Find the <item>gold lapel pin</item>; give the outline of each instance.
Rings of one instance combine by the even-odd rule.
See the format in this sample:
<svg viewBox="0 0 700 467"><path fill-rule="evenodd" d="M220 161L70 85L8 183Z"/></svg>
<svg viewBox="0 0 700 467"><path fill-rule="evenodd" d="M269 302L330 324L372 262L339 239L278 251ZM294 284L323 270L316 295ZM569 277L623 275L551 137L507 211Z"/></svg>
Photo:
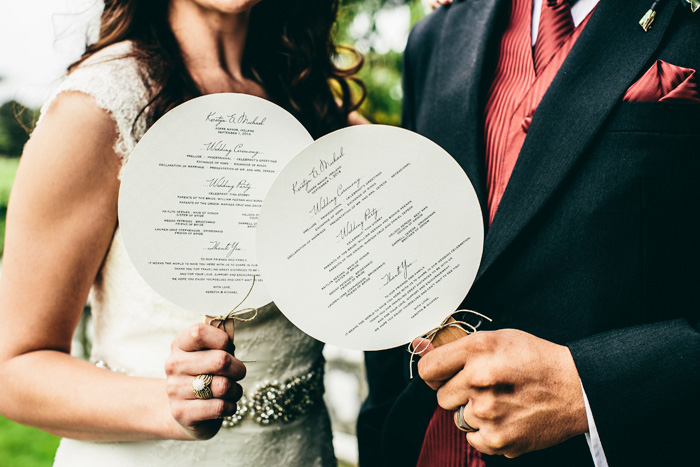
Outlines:
<svg viewBox="0 0 700 467"><path fill-rule="evenodd" d="M658 7L661 0L658 0L653 2L651 6L641 19L640 18L639 25L643 28L645 32L648 32L652 25L656 16Z"/></svg>
<svg viewBox="0 0 700 467"><path fill-rule="evenodd" d="M645 14L639 21L640 26L644 29L645 32L649 31L655 18L660 5L664 0L656 0ZM681 0L682 5L689 5L692 12L694 13L700 9L700 0Z"/></svg>

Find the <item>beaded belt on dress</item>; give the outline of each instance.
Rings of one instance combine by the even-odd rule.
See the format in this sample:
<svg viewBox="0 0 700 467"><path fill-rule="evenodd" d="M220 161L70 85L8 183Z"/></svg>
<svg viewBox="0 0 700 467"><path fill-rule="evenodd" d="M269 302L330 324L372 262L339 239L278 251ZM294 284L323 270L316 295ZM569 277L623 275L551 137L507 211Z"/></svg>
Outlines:
<svg viewBox="0 0 700 467"><path fill-rule="evenodd" d="M323 379L324 361L322 360L315 364L308 373L288 379L282 382L275 380L271 381L267 380L257 385L253 393L242 397L237 403L237 410L235 414L225 418L221 427L228 428L233 427L246 417L250 417L259 424L266 425L273 423L290 423L311 410L318 402L322 401L324 392Z"/></svg>
<svg viewBox="0 0 700 467"><path fill-rule="evenodd" d="M224 418L222 427L230 428L235 426L248 416L261 425L268 425L274 423L289 423L308 413L315 405L323 400L324 387L323 383L324 367L324 360L320 359L306 374L290 378L282 382L275 380L271 381L267 380L256 385L255 389L252 394L244 395L237 403L237 410L235 414ZM93 363L98 367L122 373L129 374L124 369L111 367L105 362L100 360Z"/></svg>

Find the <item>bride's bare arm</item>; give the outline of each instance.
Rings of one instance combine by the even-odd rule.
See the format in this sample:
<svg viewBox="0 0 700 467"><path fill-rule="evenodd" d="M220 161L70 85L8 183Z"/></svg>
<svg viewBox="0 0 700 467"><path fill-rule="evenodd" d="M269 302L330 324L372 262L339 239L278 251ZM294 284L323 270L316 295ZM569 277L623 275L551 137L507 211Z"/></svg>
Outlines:
<svg viewBox="0 0 700 467"><path fill-rule="evenodd" d="M116 127L111 117L83 93L62 93L52 104L25 148L18 171L8 207L6 240L0 288L0 413L23 424L33 425L60 436L90 440L187 439L210 436L196 432L201 421L233 412L230 399L235 400L238 388L227 387L210 401L192 401L190 374L209 364L211 371L235 379L242 377L242 365L226 352L226 341L214 328L194 327L186 332L174 343L166 380L129 377L98 368L70 355L71 340L91 286L108 251L117 222L118 174L121 162L113 149L116 137ZM204 347L217 349L194 353Z"/></svg>

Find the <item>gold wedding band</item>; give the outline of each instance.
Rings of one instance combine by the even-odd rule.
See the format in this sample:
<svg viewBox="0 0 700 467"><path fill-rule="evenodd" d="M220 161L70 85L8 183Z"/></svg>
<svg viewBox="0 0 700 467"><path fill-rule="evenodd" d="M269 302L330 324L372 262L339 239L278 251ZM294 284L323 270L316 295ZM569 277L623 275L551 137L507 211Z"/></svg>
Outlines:
<svg viewBox="0 0 700 467"><path fill-rule="evenodd" d="M460 406L457 412L457 420L456 424L459 429L468 433L473 432L479 431L472 427L464 420L463 410L466 404Z"/></svg>
<svg viewBox="0 0 700 467"><path fill-rule="evenodd" d="M205 374L196 376L193 382L192 386L193 392L196 398L201 399L211 399L213 396L210 385L213 380L213 376L208 374Z"/></svg>

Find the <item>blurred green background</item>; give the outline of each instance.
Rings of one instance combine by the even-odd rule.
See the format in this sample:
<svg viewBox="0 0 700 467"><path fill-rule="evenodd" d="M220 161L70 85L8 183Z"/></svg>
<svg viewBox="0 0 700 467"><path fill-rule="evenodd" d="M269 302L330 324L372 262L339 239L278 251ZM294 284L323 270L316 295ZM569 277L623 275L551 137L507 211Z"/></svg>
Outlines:
<svg viewBox="0 0 700 467"><path fill-rule="evenodd" d="M353 46L365 56L365 64L359 76L367 86L368 96L360 112L372 122L393 125L399 125L402 94L401 87L401 57L408 31L413 24L427 13L427 9L421 0L342 0L336 34L338 43ZM4 248L5 218L10 192L23 147L38 115L38 109L27 108L15 101L9 101L0 105L0 258ZM17 424L0 416L0 466L38 467L51 466L59 439L42 431Z"/></svg>

